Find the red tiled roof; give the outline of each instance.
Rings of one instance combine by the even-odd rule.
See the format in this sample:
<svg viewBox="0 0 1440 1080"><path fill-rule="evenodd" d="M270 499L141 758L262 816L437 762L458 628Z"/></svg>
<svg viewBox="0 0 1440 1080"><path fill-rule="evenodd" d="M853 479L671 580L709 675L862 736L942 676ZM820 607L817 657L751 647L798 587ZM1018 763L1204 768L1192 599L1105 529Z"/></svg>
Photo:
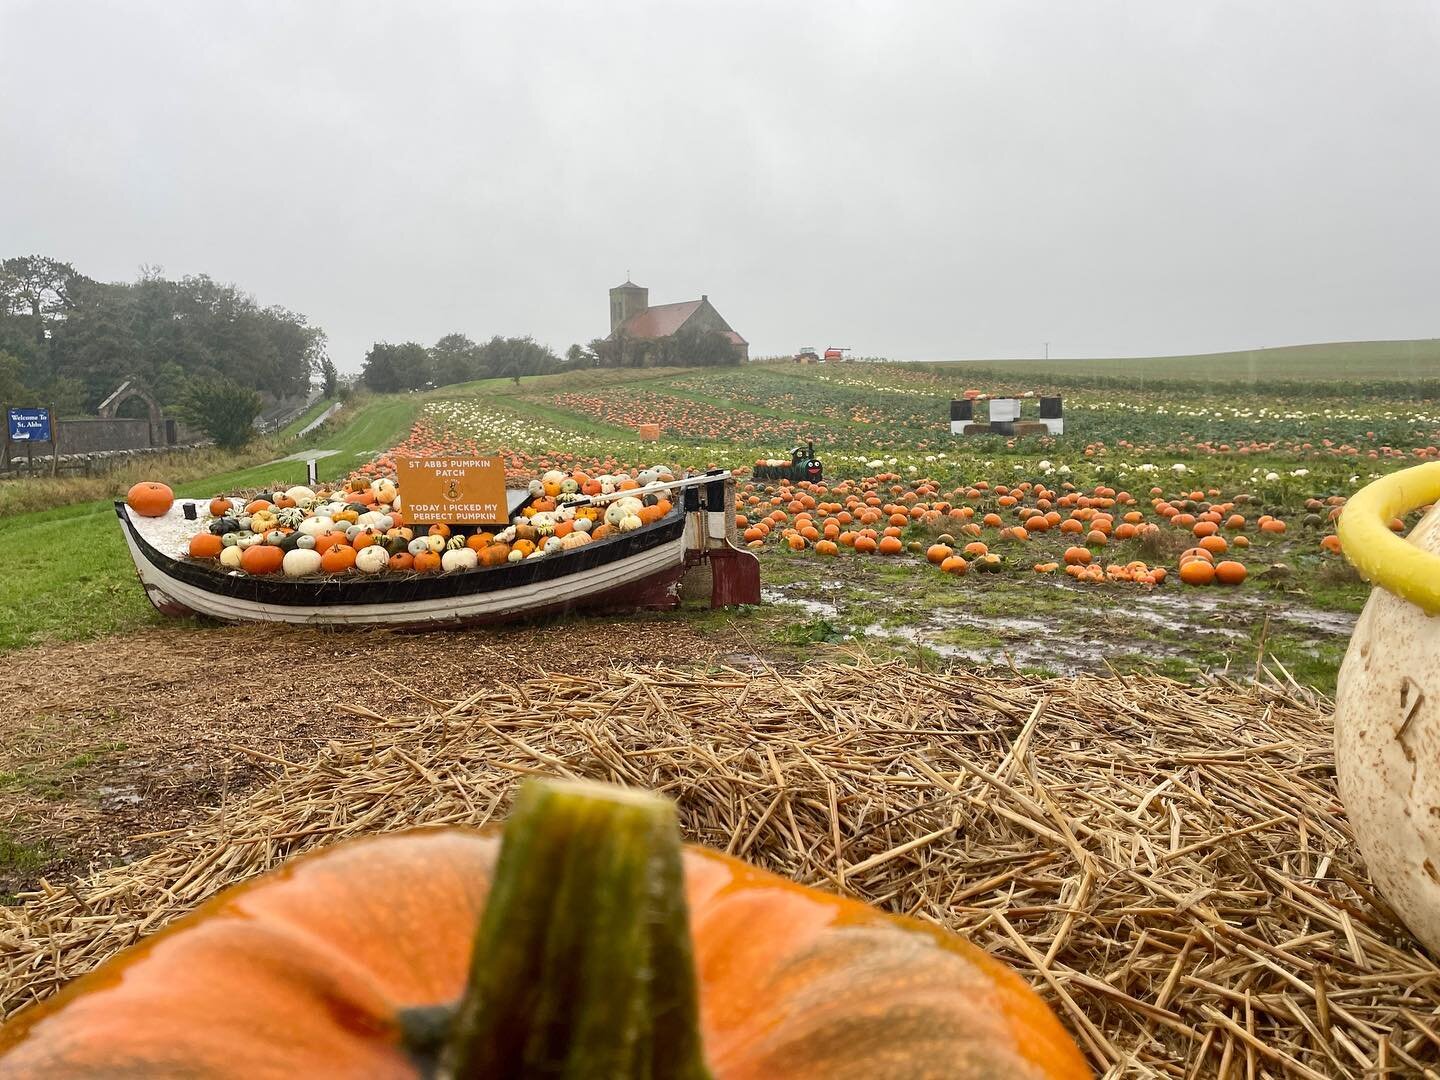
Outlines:
<svg viewBox="0 0 1440 1080"><path fill-rule="evenodd" d="M694 313L704 301L697 300L653 306L633 316L620 326L617 332L632 338L658 338L672 336Z"/></svg>

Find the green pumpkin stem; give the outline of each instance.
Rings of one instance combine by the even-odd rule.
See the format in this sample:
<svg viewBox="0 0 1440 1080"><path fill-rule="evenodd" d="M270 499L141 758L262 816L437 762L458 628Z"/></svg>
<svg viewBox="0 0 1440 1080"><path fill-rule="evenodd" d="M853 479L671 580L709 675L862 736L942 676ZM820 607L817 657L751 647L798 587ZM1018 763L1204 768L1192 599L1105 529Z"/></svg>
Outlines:
<svg viewBox="0 0 1440 1080"><path fill-rule="evenodd" d="M659 796L602 785L535 781L523 786L506 827L491 892L479 927L469 980L442 1061L442 1074L466 1078L634 1078L690 1080L708 1076L700 1045L697 989L685 899L680 840L673 804Z"/></svg>

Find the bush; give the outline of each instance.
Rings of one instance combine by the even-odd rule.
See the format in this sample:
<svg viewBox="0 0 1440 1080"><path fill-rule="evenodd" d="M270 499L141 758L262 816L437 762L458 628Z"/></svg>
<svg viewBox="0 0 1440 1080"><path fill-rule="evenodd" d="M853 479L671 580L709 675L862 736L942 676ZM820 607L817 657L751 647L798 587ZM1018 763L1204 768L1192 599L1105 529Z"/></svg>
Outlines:
<svg viewBox="0 0 1440 1080"><path fill-rule="evenodd" d="M262 400L258 392L222 377L194 382L181 405L181 413L187 422L201 429L222 449L236 449L245 445L255 435L254 422L262 410Z"/></svg>

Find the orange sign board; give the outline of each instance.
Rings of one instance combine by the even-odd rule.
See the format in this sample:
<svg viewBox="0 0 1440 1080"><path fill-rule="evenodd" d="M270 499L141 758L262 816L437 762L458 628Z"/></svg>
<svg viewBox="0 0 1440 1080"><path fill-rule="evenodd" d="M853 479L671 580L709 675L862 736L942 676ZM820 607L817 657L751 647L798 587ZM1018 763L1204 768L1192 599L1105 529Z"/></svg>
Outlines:
<svg viewBox="0 0 1440 1080"><path fill-rule="evenodd" d="M504 465L501 456L398 459L397 470L403 511L407 521L421 523L472 524L481 525L503 523L508 519Z"/></svg>

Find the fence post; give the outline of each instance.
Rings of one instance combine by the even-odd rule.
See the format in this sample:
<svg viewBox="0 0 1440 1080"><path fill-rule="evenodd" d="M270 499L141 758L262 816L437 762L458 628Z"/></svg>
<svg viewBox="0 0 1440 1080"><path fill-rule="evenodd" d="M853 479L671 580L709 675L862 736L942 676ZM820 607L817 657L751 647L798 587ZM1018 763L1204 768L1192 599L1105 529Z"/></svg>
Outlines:
<svg viewBox="0 0 1440 1080"><path fill-rule="evenodd" d="M58 435L58 415L53 401L49 409L51 431L52 459L51 477L55 478L58 474L59 460L60 453Z"/></svg>

